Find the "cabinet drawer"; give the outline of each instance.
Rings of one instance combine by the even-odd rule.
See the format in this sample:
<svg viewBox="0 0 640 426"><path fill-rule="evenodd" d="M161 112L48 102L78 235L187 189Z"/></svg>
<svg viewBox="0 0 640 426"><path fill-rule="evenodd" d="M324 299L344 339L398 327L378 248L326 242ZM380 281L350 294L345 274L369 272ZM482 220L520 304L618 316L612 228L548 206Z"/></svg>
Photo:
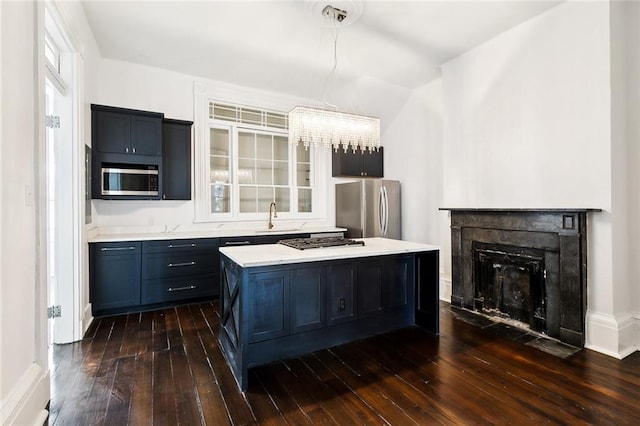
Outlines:
<svg viewBox="0 0 640 426"><path fill-rule="evenodd" d="M141 245L139 241L126 241L122 242L114 242L96 243L92 243L94 246L95 255L98 256L125 255L134 255L140 253Z"/></svg>
<svg viewBox="0 0 640 426"><path fill-rule="evenodd" d="M240 236L238 237L225 237L220 239L220 247L242 246L255 244L255 237Z"/></svg>
<svg viewBox="0 0 640 426"><path fill-rule="evenodd" d="M141 300L142 304L157 303L169 301L176 301L199 297L212 296L218 295L219 289L219 282L218 275L209 275L188 278L180 277L172 278L150 279L144 280L142 284L141 295Z"/></svg>
<svg viewBox="0 0 640 426"><path fill-rule="evenodd" d="M219 238L212 238L208 239L188 239L166 240L162 240L144 241L142 244L143 253L158 253L165 252L169 253L188 252L195 250L214 250L216 253L219 245Z"/></svg>
<svg viewBox="0 0 640 426"><path fill-rule="evenodd" d="M192 253L175 253L177 254L165 253L149 254L144 256L143 269L143 279L196 275L211 274L216 272L218 268L219 256L218 251L209 253L204 252Z"/></svg>

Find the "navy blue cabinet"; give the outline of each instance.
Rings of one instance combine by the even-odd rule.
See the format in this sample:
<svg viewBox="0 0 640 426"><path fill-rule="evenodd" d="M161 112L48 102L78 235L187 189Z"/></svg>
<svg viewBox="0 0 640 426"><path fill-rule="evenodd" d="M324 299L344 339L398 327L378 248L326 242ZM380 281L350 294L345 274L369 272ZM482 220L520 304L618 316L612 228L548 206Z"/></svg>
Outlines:
<svg viewBox="0 0 640 426"><path fill-rule="evenodd" d="M384 176L383 149L381 146L378 151L363 151L359 149L354 151L349 149L345 152L342 148L332 152L332 177L373 177L380 178Z"/></svg>
<svg viewBox="0 0 640 426"><path fill-rule="evenodd" d="M162 194L162 180L156 180L155 185L158 192L149 194L127 193L107 193L102 191L104 183L103 169L128 169L157 170L159 178L163 176L162 157L162 127L163 113L158 113L92 104L92 145L91 190L92 198L97 199L131 200L136 199L160 199ZM127 180L128 185L151 190L154 185L149 182L140 182L130 176ZM123 190L116 184L116 189Z"/></svg>
<svg viewBox="0 0 640 426"><path fill-rule="evenodd" d="M219 238L194 239L143 241L142 246L142 270L141 301L143 305L148 304L179 301L204 297L218 296L219 286Z"/></svg>
<svg viewBox="0 0 640 426"><path fill-rule="evenodd" d="M94 153L104 153L137 155L158 156L162 155L162 124L163 114L159 113L128 109L92 104L92 146Z"/></svg>
<svg viewBox="0 0 640 426"><path fill-rule="evenodd" d="M185 121L168 119L164 119L162 131L163 171L163 200L191 200L191 127L193 123L190 121Z"/></svg>
<svg viewBox="0 0 640 426"><path fill-rule="evenodd" d="M141 242L130 242L104 243L90 244L90 256L91 260L90 267L90 299L94 313L116 309L133 307L140 304L140 278L141 256Z"/></svg>

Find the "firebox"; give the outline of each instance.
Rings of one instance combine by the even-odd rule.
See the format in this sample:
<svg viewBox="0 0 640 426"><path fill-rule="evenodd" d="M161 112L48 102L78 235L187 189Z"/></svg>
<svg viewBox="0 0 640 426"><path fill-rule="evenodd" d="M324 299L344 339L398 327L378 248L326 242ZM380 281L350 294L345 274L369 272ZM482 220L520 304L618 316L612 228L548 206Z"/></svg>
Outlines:
<svg viewBox="0 0 640 426"><path fill-rule="evenodd" d="M587 213L597 209L451 209L452 269L451 305L505 318L574 346L583 347L585 336L587 253Z"/></svg>
<svg viewBox="0 0 640 426"><path fill-rule="evenodd" d="M514 320L527 325L533 330L546 333L545 278L545 262L543 250L473 242L473 279L475 283L474 309L488 315Z"/></svg>

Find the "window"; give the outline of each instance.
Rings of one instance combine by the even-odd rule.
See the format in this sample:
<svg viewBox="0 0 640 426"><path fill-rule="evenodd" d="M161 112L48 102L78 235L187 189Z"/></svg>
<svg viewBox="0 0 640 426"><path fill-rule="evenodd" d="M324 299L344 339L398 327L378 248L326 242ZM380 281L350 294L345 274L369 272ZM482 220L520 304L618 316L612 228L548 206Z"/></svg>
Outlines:
<svg viewBox="0 0 640 426"><path fill-rule="evenodd" d="M60 66L60 51L48 33L45 38L44 49L45 56L47 63L47 65L54 74L60 75L61 71Z"/></svg>
<svg viewBox="0 0 640 426"><path fill-rule="evenodd" d="M310 217L314 211L313 147L307 150L302 146L294 147L288 143L287 114L255 108L209 102L206 148L209 155L205 174L208 178L208 197L205 216L200 220L259 219L267 212L272 201L276 203L279 216L286 218Z"/></svg>
<svg viewBox="0 0 640 426"><path fill-rule="evenodd" d="M238 130L238 169L237 178L239 189L239 213L267 211L271 202L275 201L280 212L291 212L290 204L289 153L288 138L278 135L242 130Z"/></svg>
<svg viewBox="0 0 640 426"><path fill-rule="evenodd" d="M210 168L211 198L211 213L231 213L231 162L230 133L229 129L211 128L209 140L210 152Z"/></svg>

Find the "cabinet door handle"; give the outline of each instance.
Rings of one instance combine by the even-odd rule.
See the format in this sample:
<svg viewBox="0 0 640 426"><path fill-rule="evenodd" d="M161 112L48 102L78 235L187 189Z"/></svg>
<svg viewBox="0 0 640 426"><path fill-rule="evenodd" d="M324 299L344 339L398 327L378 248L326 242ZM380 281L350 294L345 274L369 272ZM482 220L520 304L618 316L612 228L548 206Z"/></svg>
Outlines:
<svg viewBox="0 0 640 426"><path fill-rule="evenodd" d="M171 248L179 248L192 247L196 247L196 244L194 243L190 243L192 244L169 244L168 247Z"/></svg>
<svg viewBox="0 0 640 426"><path fill-rule="evenodd" d="M190 261L192 262L174 263L170 263L166 266L171 267L176 267L187 266L191 266L196 265L196 262L194 261Z"/></svg>
<svg viewBox="0 0 640 426"><path fill-rule="evenodd" d="M229 242L225 242L225 246L234 246L249 245L251 244L250 241L227 241Z"/></svg>
<svg viewBox="0 0 640 426"><path fill-rule="evenodd" d="M135 250L135 248L134 246L130 246L128 247L105 247L101 248L101 251L118 251L131 250Z"/></svg>
<svg viewBox="0 0 640 426"><path fill-rule="evenodd" d="M129 152L129 148L127 147L125 147L125 152L128 153Z"/></svg>
<svg viewBox="0 0 640 426"><path fill-rule="evenodd" d="M181 287L177 287L175 288L171 287L166 290L169 292L185 290L192 290L197 288L197 286L195 285L190 285L188 286Z"/></svg>
<svg viewBox="0 0 640 426"><path fill-rule="evenodd" d="M132 148L132 152L135 153L136 153L136 148L134 148L136 147Z"/></svg>

